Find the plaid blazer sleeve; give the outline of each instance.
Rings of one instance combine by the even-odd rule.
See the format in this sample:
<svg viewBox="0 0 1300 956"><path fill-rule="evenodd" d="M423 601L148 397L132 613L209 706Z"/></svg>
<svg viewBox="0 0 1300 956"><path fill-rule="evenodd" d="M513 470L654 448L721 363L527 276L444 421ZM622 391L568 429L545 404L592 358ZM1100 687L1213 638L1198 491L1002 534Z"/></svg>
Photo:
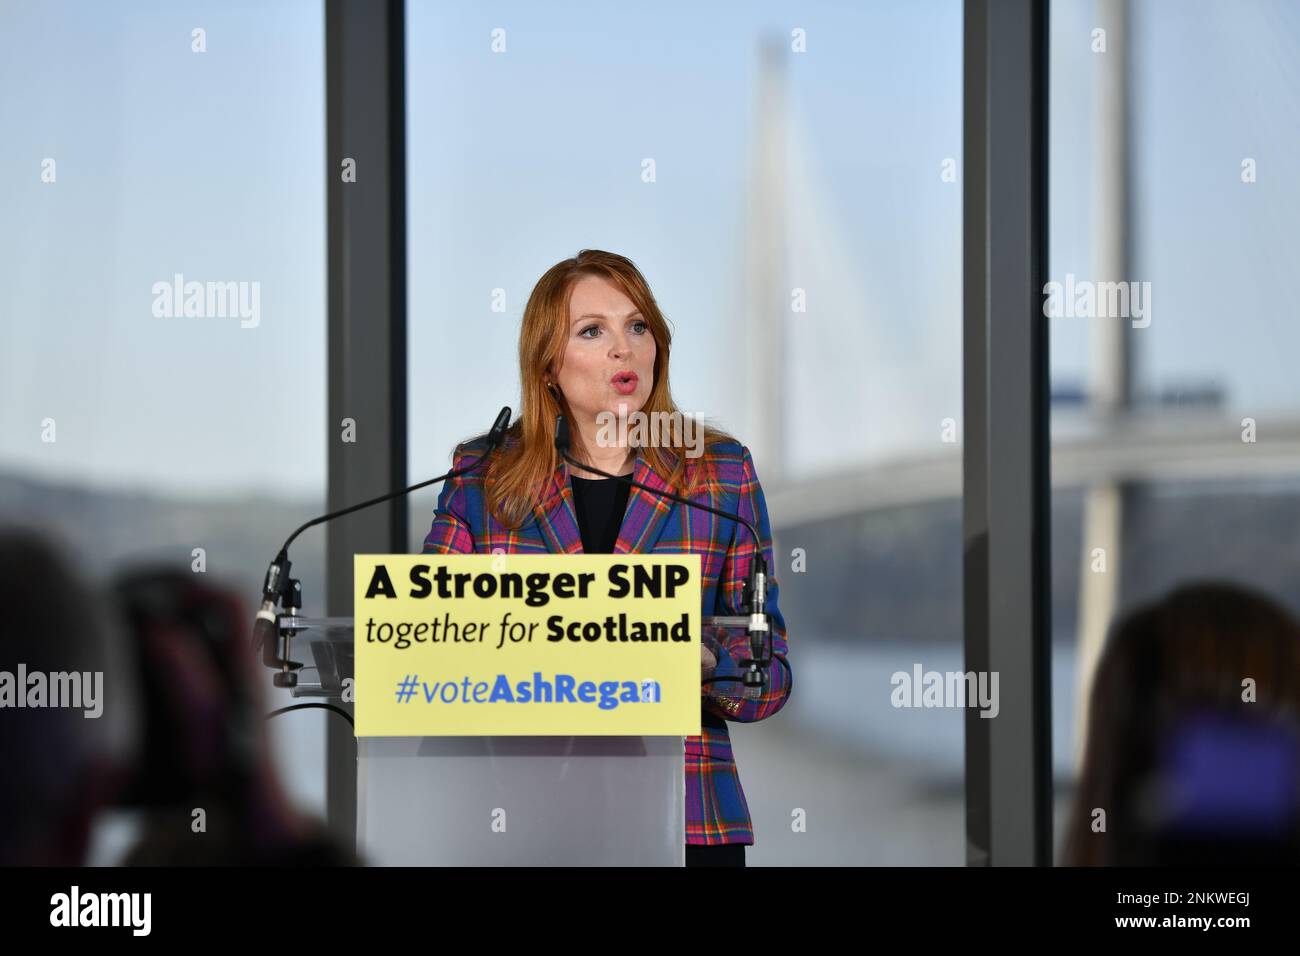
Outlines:
<svg viewBox="0 0 1300 956"><path fill-rule="evenodd" d="M468 495L462 477L453 477L443 482L436 505L434 520L422 546L422 553L445 553L468 554L475 553L475 543L467 517ZM453 455L453 470L460 469L475 459L464 451L464 446L458 446Z"/></svg>
<svg viewBox="0 0 1300 956"><path fill-rule="evenodd" d="M779 588L776 575L770 524L764 496L748 447L744 447L741 480L736 511L758 528L768 569L766 608L771 617L773 660L769 668L767 685L759 698L744 698L741 680L745 669L739 662L750 657L748 633L737 629L715 629L708 642L718 660L713 676L736 678L702 685L709 691L701 697L706 711L725 719L740 722L754 722L773 715L784 706L791 689L788 667L782 664L787 656L786 626L779 604ZM755 545L753 537L743 525L736 524L718 583L716 614L730 616L745 613L742 603L742 587L747 582Z"/></svg>

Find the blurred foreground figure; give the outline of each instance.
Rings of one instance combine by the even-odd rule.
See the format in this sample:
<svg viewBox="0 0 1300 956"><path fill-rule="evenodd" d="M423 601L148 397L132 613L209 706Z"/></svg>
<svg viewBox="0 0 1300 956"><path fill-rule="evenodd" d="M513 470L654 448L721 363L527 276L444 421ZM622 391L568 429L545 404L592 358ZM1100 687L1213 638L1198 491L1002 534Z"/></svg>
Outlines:
<svg viewBox="0 0 1300 956"><path fill-rule="evenodd" d="M146 821L141 840L124 862L129 865L342 865L356 862L317 822L298 813L286 798L273 768L256 663L250 648L249 613L237 596L210 586L189 572L145 569L118 577L114 589L138 657L144 710L144 753L120 802L125 807L145 811Z"/></svg>
<svg viewBox="0 0 1300 956"><path fill-rule="evenodd" d="M1200 583L1181 587L1155 603L1134 610L1113 625L1094 680L1085 757L1065 846L1066 865L1251 865L1300 863L1300 625L1280 604L1263 595L1232 584Z"/></svg>
<svg viewBox="0 0 1300 956"><path fill-rule="evenodd" d="M4 763L0 779L0 866L77 866L85 863L93 820L112 796L129 756L134 715L129 663L123 659L109 605L90 587L55 545L33 529L0 528L0 704L0 750Z"/></svg>

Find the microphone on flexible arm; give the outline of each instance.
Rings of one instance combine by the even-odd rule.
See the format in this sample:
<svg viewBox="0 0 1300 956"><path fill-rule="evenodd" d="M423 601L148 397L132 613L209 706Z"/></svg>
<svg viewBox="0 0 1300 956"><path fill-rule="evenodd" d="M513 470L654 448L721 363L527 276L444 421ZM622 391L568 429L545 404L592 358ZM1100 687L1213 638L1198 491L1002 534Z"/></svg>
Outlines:
<svg viewBox="0 0 1300 956"><path fill-rule="evenodd" d="M775 658L772 647L772 632L768 615L765 608L768 570L763 553L762 539L754 525L738 514L723 511L659 489L652 488L625 475L612 475L586 464L576 461L569 453L571 439L569 423L565 415L559 414L556 421L555 447L563 459L570 465L610 478L614 478L654 494L736 521L748 529L756 544L756 551L751 563L749 581L744 589L744 599L749 611L748 633L750 641L751 659L739 662L749 666L743 677L743 696L747 698L759 698L768 679L767 670L774 658L789 670L789 665L783 658ZM702 683L735 681L736 678L702 678Z"/></svg>
<svg viewBox="0 0 1300 956"><path fill-rule="evenodd" d="M253 650L261 649L263 664L278 671L272 681L278 687L296 686L297 676L293 671L302 666L281 656L278 638L277 605L282 606L292 616L296 616L301 606L301 589L298 580L290 578L289 545L307 528L382 502L405 495L428 485L467 474L479 468L502 442L510 421L511 409L503 406L487 436L487 448L481 456L469 465L400 490L379 496L312 519L299 527L291 534L269 566L264 580L263 599L255 618L252 641Z"/></svg>

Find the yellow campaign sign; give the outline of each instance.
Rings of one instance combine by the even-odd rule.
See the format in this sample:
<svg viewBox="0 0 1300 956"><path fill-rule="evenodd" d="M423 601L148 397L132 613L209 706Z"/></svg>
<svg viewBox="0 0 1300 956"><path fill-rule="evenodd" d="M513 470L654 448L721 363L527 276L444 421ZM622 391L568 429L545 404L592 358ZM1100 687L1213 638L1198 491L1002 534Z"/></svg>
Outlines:
<svg viewBox="0 0 1300 956"><path fill-rule="evenodd" d="M700 735L701 560L698 554L624 554L358 555L354 557L355 732L357 736L605 735Z"/></svg>

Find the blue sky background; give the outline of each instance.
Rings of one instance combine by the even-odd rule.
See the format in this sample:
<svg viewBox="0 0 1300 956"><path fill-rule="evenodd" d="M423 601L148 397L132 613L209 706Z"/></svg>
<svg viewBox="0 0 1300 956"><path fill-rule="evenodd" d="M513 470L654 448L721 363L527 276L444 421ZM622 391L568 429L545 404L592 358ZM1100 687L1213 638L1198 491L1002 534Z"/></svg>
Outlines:
<svg viewBox="0 0 1300 956"><path fill-rule="evenodd" d="M960 185L940 181L941 161L961 155L961 4L956 0L911 3L545 4L410 3L409 54L411 478L441 470L455 441L488 425L500 404L518 405L516 330L529 289L548 266L586 246L622 251L640 265L676 330L672 376L677 400L744 437L753 427L743 403L743 256L759 37L806 28L809 53L788 58L790 233L787 284L809 289L810 313L792 317L787 342L793 473L935 449L941 417L960 418ZM326 467L323 26L320 2L0 2L0 323L0 467L51 478L199 496L260 488L320 496ZM1290 280L1297 256L1300 4L1145 0L1135 15L1136 278L1153 282L1153 325L1138 339L1141 382L1156 386L1214 379L1225 386L1232 408L1258 415L1295 410L1292 363L1300 338ZM1052 4L1052 274L1089 275L1093 3ZM260 281L263 318L255 330L232 319L155 319L150 286L179 272L201 280ZM1077 380L1086 362L1082 321L1053 322L1053 370L1058 382ZM1241 157L1257 158L1259 182L1240 184ZM490 53L492 28L507 29L508 54ZM40 182L41 159L57 159L58 183ZM644 156L657 160L658 183L639 181ZM207 30L207 53L190 52L190 30ZM39 441L43 418L57 420L57 443ZM507 313L490 312L491 290L506 289Z"/></svg>

